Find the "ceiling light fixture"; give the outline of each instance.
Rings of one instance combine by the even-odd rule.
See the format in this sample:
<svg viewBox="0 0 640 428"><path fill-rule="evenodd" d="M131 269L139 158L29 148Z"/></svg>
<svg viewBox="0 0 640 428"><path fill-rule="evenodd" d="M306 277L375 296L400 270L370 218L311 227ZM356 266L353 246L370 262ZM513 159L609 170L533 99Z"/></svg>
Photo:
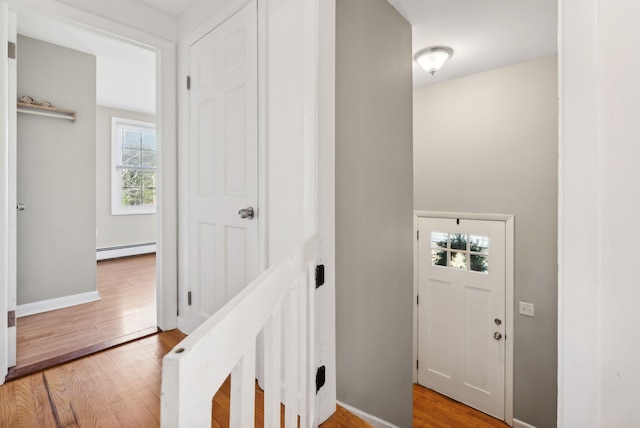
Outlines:
<svg viewBox="0 0 640 428"><path fill-rule="evenodd" d="M414 59L421 67L432 75L441 68L446 61L453 55L453 51L451 48L442 46L437 46L424 49L415 54Z"/></svg>

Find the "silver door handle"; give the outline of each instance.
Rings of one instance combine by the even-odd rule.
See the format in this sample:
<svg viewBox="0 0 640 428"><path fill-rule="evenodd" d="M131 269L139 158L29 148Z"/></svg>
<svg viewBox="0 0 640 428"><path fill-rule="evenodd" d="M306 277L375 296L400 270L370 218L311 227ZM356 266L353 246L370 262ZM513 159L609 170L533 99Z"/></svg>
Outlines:
<svg viewBox="0 0 640 428"><path fill-rule="evenodd" d="M238 212L239 217L243 219L253 219L254 217L254 209L253 207L249 207L245 209L240 209Z"/></svg>
<svg viewBox="0 0 640 428"><path fill-rule="evenodd" d="M499 340L502 338L502 334L498 332L494 332L494 339Z"/></svg>
<svg viewBox="0 0 640 428"><path fill-rule="evenodd" d="M18 203L17 206L17 211L20 212L25 210L25 204L23 203Z"/></svg>

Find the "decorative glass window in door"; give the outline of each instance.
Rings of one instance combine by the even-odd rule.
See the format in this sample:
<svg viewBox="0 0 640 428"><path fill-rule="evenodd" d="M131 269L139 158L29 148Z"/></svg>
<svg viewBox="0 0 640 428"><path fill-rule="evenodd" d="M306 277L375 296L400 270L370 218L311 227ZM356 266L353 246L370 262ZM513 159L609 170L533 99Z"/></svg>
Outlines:
<svg viewBox="0 0 640 428"><path fill-rule="evenodd" d="M478 272L487 274L489 271L489 237L487 236L441 232L431 232L431 243L432 265L439 266L452 269Z"/></svg>

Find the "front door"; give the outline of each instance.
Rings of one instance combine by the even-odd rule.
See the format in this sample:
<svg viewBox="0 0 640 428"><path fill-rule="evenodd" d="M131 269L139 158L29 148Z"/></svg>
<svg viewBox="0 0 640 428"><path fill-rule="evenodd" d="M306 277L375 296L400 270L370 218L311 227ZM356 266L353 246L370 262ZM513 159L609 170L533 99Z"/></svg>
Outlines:
<svg viewBox="0 0 640 428"><path fill-rule="evenodd" d="M419 293L418 316L418 383L497 418L504 419L505 382L505 290L506 284L505 263L505 223L501 221L488 221L421 217L419 221L418 272Z"/></svg>
<svg viewBox="0 0 640 428"><path fill-rule="evenodd" d="M254 279L258 273L258 161L257 118L258 105L257 94L257 4L253 1L194 44L190 50L191 83L190 98L189 212L190 242L190 328L194 329L211 316Z"/></svg>

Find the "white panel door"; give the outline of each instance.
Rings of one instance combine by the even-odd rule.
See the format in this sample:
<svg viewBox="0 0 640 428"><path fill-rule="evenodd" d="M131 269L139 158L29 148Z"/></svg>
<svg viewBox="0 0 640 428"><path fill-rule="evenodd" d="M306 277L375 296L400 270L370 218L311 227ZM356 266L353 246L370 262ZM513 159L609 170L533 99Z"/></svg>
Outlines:
<svg viewBox="0 0 640 428"><path fill-rule="evenodd" d="M500 221L486 221L457 219L419 218L419 248L418 361L418 383L493 416L504 420L505 378L505 223Z"/></svg>
<svg viewBox="0 0 640 428"><path fill-rule="evenodd" d="M190 232L190 289L191 293L190 326L193 330L218 310L258 275L258 205L257 74L257 18L256 3L252 2L194 44L190 50L191 83L190 98L189 216ZM239 210L253 208L254 218L240 218Z"/></svg>

